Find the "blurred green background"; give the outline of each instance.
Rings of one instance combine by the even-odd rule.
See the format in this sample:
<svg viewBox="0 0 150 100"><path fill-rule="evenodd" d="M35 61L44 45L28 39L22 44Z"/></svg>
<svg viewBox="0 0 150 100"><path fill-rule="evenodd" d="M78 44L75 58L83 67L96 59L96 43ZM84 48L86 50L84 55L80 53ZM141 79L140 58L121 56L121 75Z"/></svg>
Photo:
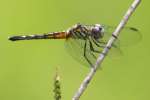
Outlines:
<svg viewBox="0 0 150 100"><path fill-rule="evenodd" d="M61 77L62 89L62 100L70 100L79 86L86 74L89 70L89 68L84 66L77 62L69 55L67 53L64 47L64 40L48 40L30 41L26 41L12 42L7 40L9 36L25 34L41 33L65 30L69 27L79 22L81 23L88 24L102 23L110 25L117 25L133 0L61 0L0 0L0 100L53 100L53 80L57 66ZM142 36L142 40L136 45L130 47L123 50L124 55L118 59L114 59L107 57L103 63L103 70L99 70L92 81L87 89L81 98L81 100L150 100L150 54L150 33L149 29L150 25L150 15L149 11L150 7L150 0L143 0L129 21L127 26L133 26L138 28L141 32Z"/></svg>

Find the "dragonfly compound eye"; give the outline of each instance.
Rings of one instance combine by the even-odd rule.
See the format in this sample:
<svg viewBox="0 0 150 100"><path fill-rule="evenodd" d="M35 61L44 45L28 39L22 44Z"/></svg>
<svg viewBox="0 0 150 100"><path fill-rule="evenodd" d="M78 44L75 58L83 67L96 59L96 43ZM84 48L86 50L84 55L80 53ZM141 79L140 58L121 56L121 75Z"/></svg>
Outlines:
<svg viewBox="0 0 150 100"><path fill-rule="evenodd" d="M99 25L96 24L92 29L92 36L96 39L102 38L104 34L103 33L103 28L98 24Z"/></svg>

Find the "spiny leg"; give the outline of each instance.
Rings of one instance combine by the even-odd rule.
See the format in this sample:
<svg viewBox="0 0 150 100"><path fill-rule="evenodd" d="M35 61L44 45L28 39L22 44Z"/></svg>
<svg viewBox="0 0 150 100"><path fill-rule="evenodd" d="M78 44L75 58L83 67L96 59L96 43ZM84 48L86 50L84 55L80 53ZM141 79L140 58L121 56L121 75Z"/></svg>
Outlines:
<svg viewBox="0 0 150 100"><path fill-rule="evenodd" d="M92 41L89 41L90 45L90 50L96 53L101 53L97 50L95 50L91 42Z"/></svg>
<svg viewBox="0 0 150 100"><path fill-rule="evenodd" d="M96 40L98 43L105 45L107 42ZM95 41L95 40L94 39L94 41Z"/></svg>
<svg viewBox="0 0 150 100"><path fill-rule="evenodd" d="M84 49L84 56L88 63L92 66L93 66L91 62L87 57L86 52L87 44L87 40L85 40Z"/></svg>
<svg viewBox="0 0 150 100"><path fill-rule="evenodd" d="M100 46L104 48L106 44L107 42L96 40L92 38L93 42L96 43L97 42L104 45L104 46ZM112 44L112 47L117 48L118 46L116 44Z"/></svg>
<svg viewBox="0 0 150 100"><path fill-rule="evenodd" d="M95 53L94 48L90 40L89 39L90 48L90 52L95 59L96 57L93 53L94 51ZM96 53L97 53L97 52L96 51Z"/></svg>
<svg viewBox="0 0 150 100"><path fill-rule="evenodd" d="M96 40L92 38L93 42L99 46L97 43L97 42L101 44L106 45L107 42ZM116 44L112 44L112 47L117 48L118 46ZM103 47L105 46L100 46Z"/></svg>
<svg viewBox="0 0 150 100"><path fill-rule="evenodd" d="M92 40L97 47L101 47L104 48L104 45L107 43L99 41L98 40L96 41L92 36L91 38ZM103 44L103 46L101 45L99 44Z"/></svg>
<svg viewBox="0 0 150 100"><path fill-rule="evenodd" d="M91 41L89 41L90 45L91 52L92 51L96 53L101 53L101 51L97 50L93 47L93 45ZM99 43L97 46L95 43L94 41L94 43L100 50L100 48L104 48L104 46L100 46ZM93 39L92 38L92 40L93 40Z"/></svg>

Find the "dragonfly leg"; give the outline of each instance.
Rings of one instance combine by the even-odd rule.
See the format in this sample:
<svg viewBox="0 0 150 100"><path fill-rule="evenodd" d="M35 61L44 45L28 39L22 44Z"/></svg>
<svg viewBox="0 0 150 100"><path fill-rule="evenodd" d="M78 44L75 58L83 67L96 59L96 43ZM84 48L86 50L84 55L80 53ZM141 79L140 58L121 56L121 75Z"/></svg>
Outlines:
<svg viewBox="0 0 150 100"><path fill-rule="evenodd" d="M90 40L92 39L89 40L90 46L90 50L96 53L101 53L101 51L95 49L93 46L92 42ZM92 40L96 46L99 47L104 48L104 46L101 46L95 42L94 42L93 38ZM96 44L97 44L98 45L96 45ZM99 48L99 49L100 49L101 48Z"/></svg>
<svg viewBox="0 0 150 100"><path fill-rule="evenodd" d="M89 41L90 47L90 51L93 51L91 52L90 52L95 59L97 57L92 53L94 52L98 53L94 50L94 48L90 40Z"/></svg>
<svg viewBox="0 0 150 100"><path fill-rule="evenodd" d="M101 44L105 44L105 42L97 41L96 40L92 38L93 43L98 47L100 47L104 48L106 46L103 45L99 45Z"/></svg>
<svg viewBox="0 0 150 100"><path fill-rule="evenodd" d="M103 44L104 44L105 46L106 42L97 40L96 41L94 39L92 40L96 42L97 41L98 43Z"/></svg>
<svg viewBox="0 0 150 100"><path fill-rule="evenodd" d="M90 45L90 50L96 53L102 53L99 51L94 49L93 45L92 45L91 41L89 41Z"/></svg>
<svg viewBox="0 0 150 100"><path fill-rule="evenodd" d="M96 44L96 41L99 43L102 44L106 45L107 42L99 41L99 40L97 40L95 41L94 39L92 39L93 40L93 43L95 41ZM112 47L117 48L118 47L116 44L112 44ZM104 47L104 46L103 47Z"/></svg>
<svg viewBox="0 0 150 100"><path fill-rule="evenodd" d="M92 66L93 66L93 65L89 59L88 58L86 54L87 52L86 51L87 45L87 41L86 39L84 46L84 56L88 63Z"/></svg>
<svg viewBox="0 0 150 100"><path fill-rule="evenodd" d="M97 40L98 43L106 45L106 42L101 41ZM112 44L112 47L117 48L117 45L116 44ZM93 41L95 41L94 38ZM103 47L104 47L104 46L103 45Z"/></svg>

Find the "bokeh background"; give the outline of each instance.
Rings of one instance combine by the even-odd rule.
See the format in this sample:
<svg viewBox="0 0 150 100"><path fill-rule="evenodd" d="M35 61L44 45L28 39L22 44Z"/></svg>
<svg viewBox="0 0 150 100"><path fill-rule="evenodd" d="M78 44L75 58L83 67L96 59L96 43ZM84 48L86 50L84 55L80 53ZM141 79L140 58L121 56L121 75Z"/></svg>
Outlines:
<svg viewBox="0 0 150 100"><path fill-rule="evenodd" d="M26 41L12 42L7 40L9 36L17 35L30 34L51 32L64 30L76 23L81 22L79 23L89 24L102 23L110 25L117 25L133 0L61 0L0 0L0 100L53 100L53 84L54 80L53 79L56 71L56 67L58 67L61 78L61 82L62 100L70 100L79 86L85 76L89 70L89 68L82 65L73 59L66 51L64 45L65 40L46 40L30 41ZM150 0L143 0L129 21L127 26L133 26L140 29L142 36L142 40L136 45L123 49L124 55L116 59L111 58L107 57L102 65L103 69L98 71L94 78L85 92L81 98L81 100L150 100L150 54L150 33L149 29L150 25L150 14L149 12L150 8L149 3L150 5Z"/></svg>

